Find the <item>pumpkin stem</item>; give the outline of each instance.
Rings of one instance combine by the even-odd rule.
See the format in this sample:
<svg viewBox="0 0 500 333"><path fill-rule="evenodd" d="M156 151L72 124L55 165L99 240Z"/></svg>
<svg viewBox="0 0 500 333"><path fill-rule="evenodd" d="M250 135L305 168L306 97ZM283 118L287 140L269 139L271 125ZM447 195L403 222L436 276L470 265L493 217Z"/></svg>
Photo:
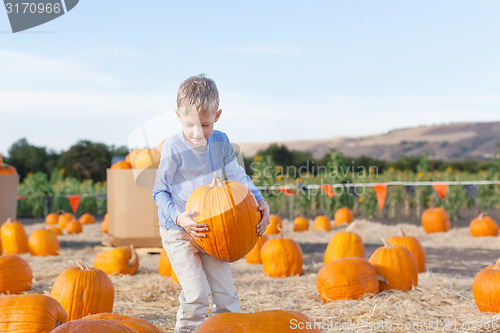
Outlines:
<svg viewBox="0 0 500 333"><path fill-rule="evenodd" d="M277 223L277 228L279 232L279 238L282 239L283 239L282 227L278 224Z"/></svg>
<svg viewBox="0 0 500 333"><path fill-rule="evenodd" d="M493 268L493 270L498 271L500 271L500 258L499 258Z"/></svg>
<svg viewBox="0 0 500 333"><path fill-rule="evenodd" d="M389 249L395 247L387 241L382 237L381 238L381 239L384 245L384 248Z"/></svg>
<svg viewBox="0 0 500 333"><path fill-rule="evenodd" d="M484 213L486 212L481 212L477 218L478 220L482 220L486 214Z"/></svg>
<svg viewBox="0 0 500 333"><path fill-rule="evenodd" d="M388 280L383 276L379 274L376 274L377 280L386 284L389 284Z"/></svg>
<svg viewBox="0 0 500 333"><path fill-rule="evenodd" d="M219 178L216 172L214 172L214 176L212 182L209 186L212 188L216 186L224 186L224 183L220 177Z"/></svg>
<svg viewBox="0 0 500 333"><path fill-rule="evenodd" d="M128 265L131 267L135 265L137 261L137 255L135 251L134 246L131 244L130 246L132 253L130 260L128 261Z"/></svg>
<svg viewBox="0 0 500 333"><path fill-rule="evenodd" d="M345 231L345 232L350 233L353 231L356 226L356 222L355 221L350 224L348 226Z"/></svg>
<svg viewBox="0 0 500 333"><path fill-rule="evenodd" d="M399 236L402 237L406 237L406 236L402 228L400 227L398 227Z"/></svg>
<svg viewBox="0 0 500 333"><path fill-rule="evenodd" d="M12 221L10 217L9 217L6 222L7 223L11 223Z"/></svg>
<svg viewBox="0 0 500 333"><path fill-rule="evenodd" d="M88 270L90 269L88 265L81 259L77 259L75 260L78 266L83 270Z"/></svg>

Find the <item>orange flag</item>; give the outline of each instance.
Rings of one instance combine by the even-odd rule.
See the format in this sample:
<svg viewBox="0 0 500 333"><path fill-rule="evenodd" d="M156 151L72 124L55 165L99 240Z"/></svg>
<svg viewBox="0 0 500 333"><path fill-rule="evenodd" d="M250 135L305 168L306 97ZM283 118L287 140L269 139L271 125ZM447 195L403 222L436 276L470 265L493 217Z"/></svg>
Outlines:
<svg viewBox="0 0 500 333"><path fill-rule="evenodd" d="M446 194L447 190L447 184L432 184L432 186L437 193L440 197L443 200Z"/></svg>
<svg viewBox="0 0 500 333"><path fill-rule="evenodd" d="M333 186L331 185L322 185L321 187L327 195L327 196L331 198L332 197L336 194L335 193L333 190Z"/></svg>
<svg viewBox="0 0 500 333"><path fill-rule="evenodd" d="M382 211L383 209L387 192L387 184L378 184L380 185L375 185L373 186L376 193L379 206Z"/></svg>
<svg viewBox="0 0 500 333"><path fill-rule="evenodd" d="M287 195L295 195L296 193L295 191L283 188L277 188L277 190Z"/></svg>
<svg viewBox="0 0 500 333"><path fill-rule="evenodd" d="M73 213L77 213L76 212L78 209L81 197L81 195L68 195L68 200L72 209Z"/></svg>

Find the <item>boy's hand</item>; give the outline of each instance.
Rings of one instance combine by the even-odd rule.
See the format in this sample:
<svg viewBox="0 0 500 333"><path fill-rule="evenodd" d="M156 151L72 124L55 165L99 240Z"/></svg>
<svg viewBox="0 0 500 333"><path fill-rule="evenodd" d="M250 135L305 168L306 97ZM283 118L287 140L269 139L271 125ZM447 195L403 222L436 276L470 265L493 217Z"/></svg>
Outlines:
<svg viewBox="0 0 500 333"><path fill-rule="evenodd" d="M190 236L199 241L203 238L207 237L207 235L201 232L207 232L208 228L206 224L199 223L193 220L192 217L197 215L198 213L194 211L190 210L182 213L177 217L176 224L184 229Z"/></svg>
<svg viewBox="0 0 500 333"><path fill-rule="evenodd" d="M262 216L261 220L257 225L257 232L259 236L263 235L267 227L270 223L269 216L269 207L266 201L265 200L261 200L258 202L259 206L258 208L261 212Z"/></svg>

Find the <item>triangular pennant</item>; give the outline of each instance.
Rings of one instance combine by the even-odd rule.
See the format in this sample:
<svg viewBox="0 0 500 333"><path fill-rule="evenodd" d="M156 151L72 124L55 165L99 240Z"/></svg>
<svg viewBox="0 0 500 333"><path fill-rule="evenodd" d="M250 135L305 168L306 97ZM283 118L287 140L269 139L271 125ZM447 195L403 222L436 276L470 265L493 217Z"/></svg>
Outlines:
<svg viewBox="0 0 500 333"><path fill-rule="evenodd" d="M416 186L410 185L405 185L405 187L404 187L408 195L412 198L414 197L415 187Z"/></svg>
<svg viewBox="0 0 500 333"><path fill-rule="evenodd" d="M68 200L72 209L73 213L76 213L78 209L81 197L81 195L68 195Z"/></svg>
<svg viewBox="0 0 500 333"><path fill-rule="evenodd" d="M333 190L333 186L331 185L322 185L321 187L323 190L327 195L327 196L331 198L332 197L336 194L335 193Z"/></svg>
<svg viewBox="0 0 500 333"><path fill-rule="evenodd" d="M373 187L376 193L378 203L381 210L383 210L384 205L387 192L387 184L381 184L377 185L374 185Z"/></svg>
<svg viewBox="0 0 500 333"><path fill-rule="evenodd" d="M437 193L440 197L443 200L446 194L448 185L446 184L432 184L432 186Z"/></svg>
<svg viewBox="0 0 500 333"><path fill-rule="evenodd" d="M476 196L477 196L479 185L477 184L472 184L470 185L464 185L466 191L472 201L474 201Z"/></svg>
<svg viewBox="0 0 500 333"><path fill-rule="evenodd" d="M17 200L26 199L26 196L24 195L18 195L17 198Z"/></svg>
<svg viewBox="0 0 500 333"><path fill-rule="evenodd" d="M277 188L277 190L287 195L295 195L296 193L297 192L289 189L283 188L279 187L281 188Z"/></svg>
<svg viewBox="0 0 500 333"><path fill-rule="evenodd" d="M299 182L297 188L298 186L298 190L308 191L308 189L304 184Z"/></svg>

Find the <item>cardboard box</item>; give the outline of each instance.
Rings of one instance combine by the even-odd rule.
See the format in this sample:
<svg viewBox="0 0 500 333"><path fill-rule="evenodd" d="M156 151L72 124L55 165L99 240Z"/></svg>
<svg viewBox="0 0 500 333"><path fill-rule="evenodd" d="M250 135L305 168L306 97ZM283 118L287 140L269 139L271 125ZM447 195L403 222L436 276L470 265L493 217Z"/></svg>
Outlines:
<svg viewBox="0 0 500 333"><path fill-rule="evenodd" d="M108 246L123 246L132 244L135 247L162 247L159 231L158 209L152 197L152 188L145 188L137 185L132 170L115 170L107 169L107 200L108 224L108 234L104 234L103 239L103 245ZM143 177L154 180L156 173L156 169L145 169L141 175Z"/></svg>
<svg viewBox="0 0 500 333"><path fill-rule="evenodd" d="M0 175L0 225L4 222L9 218L13 220L17 220L17 200L19 181L19 175Z"/></svg>

